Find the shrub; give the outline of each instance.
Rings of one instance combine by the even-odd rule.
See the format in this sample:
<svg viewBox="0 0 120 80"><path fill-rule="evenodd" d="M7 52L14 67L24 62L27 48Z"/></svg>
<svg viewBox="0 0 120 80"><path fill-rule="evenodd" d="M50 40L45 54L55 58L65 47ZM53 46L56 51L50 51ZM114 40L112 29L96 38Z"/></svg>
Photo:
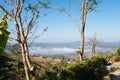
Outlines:
<svg viewBox="0 0 120 80"><path fill-rule="evenodd" d="M120 55L120 46L117 50L117 54Z"/></svg>
<svg viewBox="0 0 120 80"><path fill-rule="evenodd" d="M95 56L93 57L87 61L88 65L91 66L97 67L102 66L107 64L107 61L104 56Z"/></svg>
<svg viewBox="0 0 120 80"><path fill-rule="evenodd" d="M60 76L60 80L99 80L104 74L102 73L104 73L100 68L100 66L102 66L106 64L107 64L107 62L105 58L103 57L93 57L90 59L86 60L79 63L73 64L71 64L64 68L63 69Z"/></svg>
<svg viewBox="0 0 120 80"><path fill-rule="evenodd" d="M88 80L99 80L101 77L104 76L105 73L103 70L101 70L101 68L99 67L103 66L107 64L107 61L104 56L97 56L97 57L93 57L87 61L87 64L88 64L88 69L87 69L88 70L88 76L89 76L89 79ZM86 80L87 80L87 79Z"/></svg>
<svg viewBox="0 0 120 80"><path fill-rule="evenodd" d="M85 62L80 62L80 63L68 65L68 66L64 68L61 74L61 79L59 80L64 80L62 79L67 80L81 80L79 79L84 80L86 79L86 71L88 66L87 65Z"/></svg>
<svg viewBox="0 0 120 80"><path fill-rule="evenodd" d="M119 54L116 53L112 54L107 54L105 55L106 59L110 59L111 58L118 55Z"/></svg>
<svg viewBox="0 0 120 80"><path fill-rule="evenodd" d="M77 50L76 53L76 55L79 55L81 51L79 50Z"/></svg>

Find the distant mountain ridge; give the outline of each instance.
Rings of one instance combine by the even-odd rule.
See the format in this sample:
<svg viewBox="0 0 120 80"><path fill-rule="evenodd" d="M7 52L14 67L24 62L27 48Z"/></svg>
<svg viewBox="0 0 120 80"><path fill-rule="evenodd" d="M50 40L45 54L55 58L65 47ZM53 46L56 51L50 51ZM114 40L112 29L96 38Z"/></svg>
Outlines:
<svg viewBox="0 0 120 80"><path fill-rule="evenodd" d="M74 41L76 42L54 42L56 43L52 42L53 43L49 42L37 42L32 44L32 46L40 46L44 47L51 46L49 47L56 46L56 47L69 46L70 48L70 45L74 45L74 46L78 45L79 47L80 43L79 41ZM116 41L118 42L102 42L97 44L97 46L102 47L106 47L110 48L111 47L115 48L120 47L120 41ZM10 49L11 46L8 44L6 45L6 49ZM88 42L85 42L85 47L87 45L88 46L89 45ZM75 46L75 48L76 48L76 47Z"/></svg>
<svg viewBox="0 0 120 80"><path fill-rule="evenodd" d="M99 46L100 46L103 47L101 46L106 47L111 47L115 48L120 47L120 41L116 42L103 42L98 45Z"/></svg>

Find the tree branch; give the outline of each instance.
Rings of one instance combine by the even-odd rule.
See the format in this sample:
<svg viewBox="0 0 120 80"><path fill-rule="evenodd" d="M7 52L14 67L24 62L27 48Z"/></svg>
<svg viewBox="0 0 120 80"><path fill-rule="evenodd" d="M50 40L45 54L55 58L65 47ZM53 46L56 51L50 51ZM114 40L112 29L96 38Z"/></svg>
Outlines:
<svg viewBox="0 0 120 80"><path fill-rule="evenodd" d="M10 2L11 6L15 7L15 6L12 0L10 0Z"/></svg>
<svg viewBox="0 0 120 80"><path fill-rule="evenodd" d="M73 17L72 17L70 13L63 8L60 8L54 7L52 8L56 10L63 11L66 15L67 13L67 15L72 21L75 26L78 30L80 32L81 32L80 27L80 26L76 21L76 19L75 21Z"/></svg>
<svg viewBox="0 0 120 80"><path fill-rule="evenodd" d="M94 4L95 6L96 0L92 0L94 1L90 3L92 4L87 6L88 8L87 9L87 13L89 10L93 10L93 8Z"/></svg>
<svg viewBox="0 0 120 80"><path fill-rule="evenodd" d="M0 4L0 8L7 14L12 17L14 16L9 12L1 5Z"/></svg>
<svg viewBox="0 0 120 80"><path fill-rule="evenodd" d="M18 39L11 37L8 38L12 40L18 41Z"/></svg>
<svg viewBox="0 0 120 80"><path fill-rule="evenodd" d="M34 17L34 12L33 15L27 27L26 36L25 36L27 39L30 29L30 27L34 26L32 24Z"/></svg>
<svg viewBox="0 0 120 80"><path fill-rule="evenodd" d="M20 0L18 0L17 5L17 15L19 23L19 27L21 39L24 40L25 37L24 36L23 28L21 16L22 6L20 4Z"/></svg>
<svg viewBox="0 0 120 80"><path fill-rule="evenodd" d="M39 35L37 36L35 36L27 39L33 39L30 43L29 46L31 46L35 40L36 38L41 37L45 33L45 31ZM33 38L34 38L34 39Z"/></svg>

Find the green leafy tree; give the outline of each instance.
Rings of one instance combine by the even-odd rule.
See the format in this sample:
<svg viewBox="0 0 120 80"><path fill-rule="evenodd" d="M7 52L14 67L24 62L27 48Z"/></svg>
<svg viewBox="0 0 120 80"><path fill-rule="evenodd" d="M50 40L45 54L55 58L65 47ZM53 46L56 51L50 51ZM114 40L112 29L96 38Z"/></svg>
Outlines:
<svg viewBox="0 0 120 80"><path fill-rule="evenodd" d="M6 30L8 27L7 21L8 17L7 14L4 14L0 23L0 57L2 55L6 45L8 38L8 37L10 33Z"/></svg>

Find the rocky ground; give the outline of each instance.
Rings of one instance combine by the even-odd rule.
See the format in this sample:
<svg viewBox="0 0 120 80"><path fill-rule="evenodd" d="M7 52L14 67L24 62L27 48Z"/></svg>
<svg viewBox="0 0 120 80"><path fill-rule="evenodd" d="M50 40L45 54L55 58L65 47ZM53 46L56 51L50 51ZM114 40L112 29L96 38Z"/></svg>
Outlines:
<svg viewBox="0 0 120 80"><path fill-rule="evenodd" d="M114 80L120 80L120 69L115 71L112 73L111 79Z"/></svg>
<svg viewBox="0 0 120 80"><path fill-rule="evenodd" d="M115 62L111 65L117 70L113 71L110 75L111 75L111 80L120 80L120 62Z"/></svg>
<svg viewBox="0 0 120 80"><path fill-rule="evenodd" d="M114 61L116 62L113 61L112 65L111 65L113 69L107 76L105 76L104 80L120 80L120 61Z"/></svg>

